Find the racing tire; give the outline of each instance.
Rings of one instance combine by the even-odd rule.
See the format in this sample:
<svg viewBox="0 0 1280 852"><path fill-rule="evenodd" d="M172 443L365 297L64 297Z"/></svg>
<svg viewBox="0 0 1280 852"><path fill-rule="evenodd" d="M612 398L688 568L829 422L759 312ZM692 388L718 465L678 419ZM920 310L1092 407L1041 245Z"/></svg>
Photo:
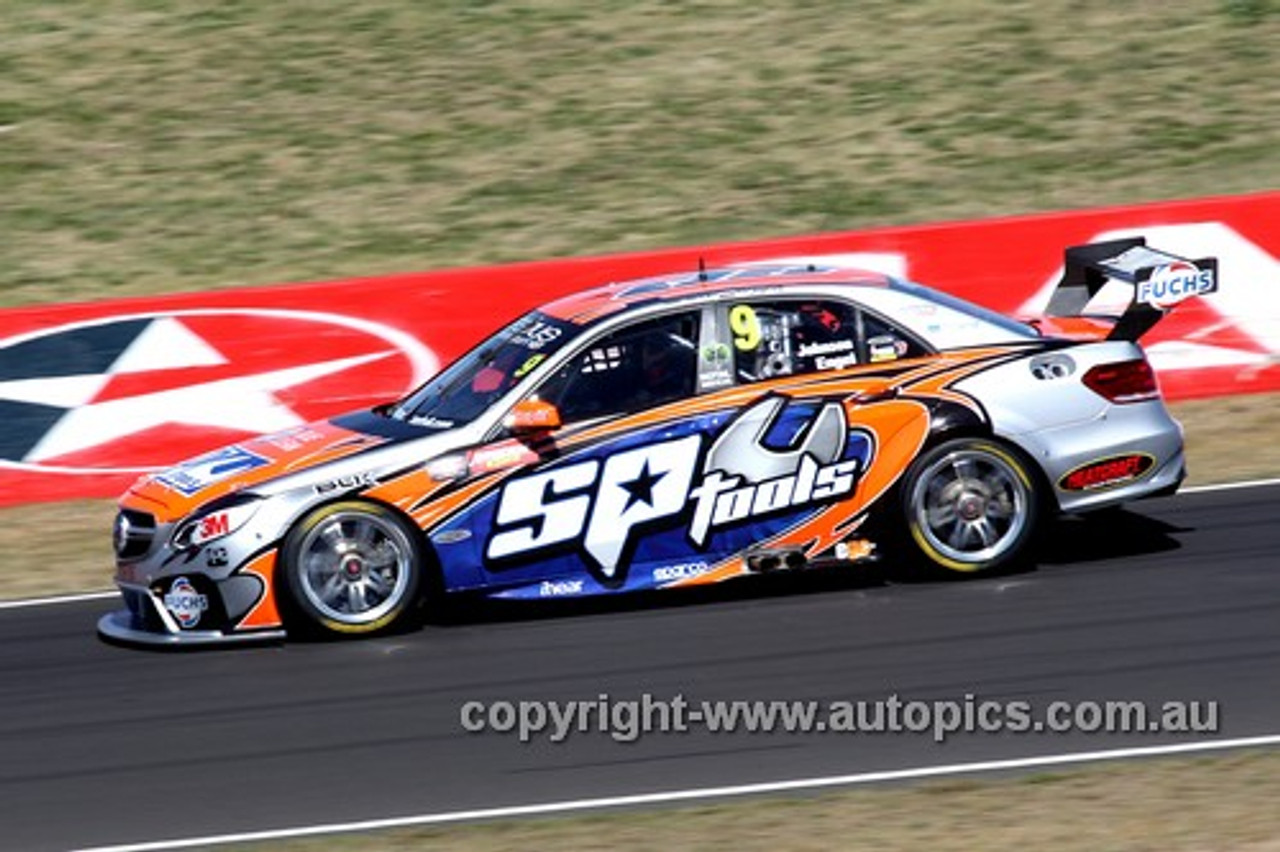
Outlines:
<svg viewBox="0 0 1280 852"><path fill-rule="evenodd" d="M926 450L907 470L900 493L908 543L914 553L931 573L975 574L1014 570L1027 565L1039 522L1040 510L1033 468L1020 451L991 439L964 437L946 441Z"/></svg>
<svg viewBox="0 0 1280 852"><path fill-rule="evenodd" d="M330 637L384 633L401 626L419 602L425 564L419 532L393 510L372 502L344 501L319 507L302 518L287 535L282 546L282 560L279 573L291 622L304 633Z"/></svg>

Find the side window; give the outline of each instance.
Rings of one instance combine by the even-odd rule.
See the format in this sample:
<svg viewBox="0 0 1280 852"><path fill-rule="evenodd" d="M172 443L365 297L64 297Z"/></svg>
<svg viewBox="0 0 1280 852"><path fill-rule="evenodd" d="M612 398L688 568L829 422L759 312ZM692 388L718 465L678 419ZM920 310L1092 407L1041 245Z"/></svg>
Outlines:
<svg viewBox="0 0 1280 852"><path fill-rule="evenodd" d="M877 316L864 311L862 319L866 361L873 363L915 357L927 354L923 346L912 336Z"/></svg>
<svg viewBox="0 0 1280 852"><path fill-rule="evenodd" d="M688 312L649 320L617 330L592 342L545 382L536 393L539 398L556 405L564 423L633 412L694 395L697 370L698 313Z"/></svg>
<svg viewBox="0 0 1280 852"><path fill-rule="evenodd" d="M739 381L750 382L848 367L859 363L857 312L852 305L829 300L736 302L728 307L728 324L732 343L736 376Z"/></svg>

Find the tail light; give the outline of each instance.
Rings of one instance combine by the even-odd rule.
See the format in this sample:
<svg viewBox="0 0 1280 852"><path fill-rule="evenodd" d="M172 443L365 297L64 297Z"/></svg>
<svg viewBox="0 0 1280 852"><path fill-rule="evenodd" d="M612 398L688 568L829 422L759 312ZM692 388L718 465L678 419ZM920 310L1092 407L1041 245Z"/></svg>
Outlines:
<svg viewBox="0 0 1280 852"><path fill-rule="evenodd" d="M1088 370L1081 379L1086 387L1113 403L1122 404L1159 399L1159 389L1154 372L1145 359L1135 359L1128 361L1097 365Z"/></svg>

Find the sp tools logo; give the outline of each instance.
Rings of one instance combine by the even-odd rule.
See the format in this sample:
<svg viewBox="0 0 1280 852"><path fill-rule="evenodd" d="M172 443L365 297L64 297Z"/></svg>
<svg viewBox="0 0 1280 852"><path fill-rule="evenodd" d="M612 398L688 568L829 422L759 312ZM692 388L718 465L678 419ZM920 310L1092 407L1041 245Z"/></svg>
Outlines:
<svg viewBox="0 0 1280 852"><path fill-rule="evenodd" d="M235 440L270 433L397 396L427 377L437 367L434 355L410 334L370 321L329 313L264 308L210 309L142 313L92 319L0 339L0 467L65 475L134 474L165 466Z"/></svg>
<svg viewBox="0 0 1280 852"><path fill-rule="evenodd" d="M830 503L852 493L873 455L873 439L865 430L849 428L842 404L828 401L816 411L797 416L782 397L767 397L746 410L705 447L705 435L695 434L644 444L597 458L561 465L508 482L499 494L494 531L486 544L485 556L492 564L576 549L605 583L619 583L638 540L646 533L685 524L686 550L705 551L717 530L744 525Z"/></svg>

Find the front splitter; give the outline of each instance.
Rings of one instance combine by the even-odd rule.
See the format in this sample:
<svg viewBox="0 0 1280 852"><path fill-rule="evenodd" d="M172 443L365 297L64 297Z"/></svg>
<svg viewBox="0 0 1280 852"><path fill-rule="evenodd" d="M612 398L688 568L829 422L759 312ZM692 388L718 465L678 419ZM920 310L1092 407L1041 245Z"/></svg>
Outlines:
<svg viewBox="0 0 1280 852"><path fill-rule="evenodd" d="M98 634L105 641L124 645L154 647L179 647L198 646L208 647L280 641L286 637L286 631L282 629L261 630L252 632L227 634L221 631L199 630L183 631L179 633L159 632L142 628L129 610L122 610L104 614L97 623Z"/></svg>

